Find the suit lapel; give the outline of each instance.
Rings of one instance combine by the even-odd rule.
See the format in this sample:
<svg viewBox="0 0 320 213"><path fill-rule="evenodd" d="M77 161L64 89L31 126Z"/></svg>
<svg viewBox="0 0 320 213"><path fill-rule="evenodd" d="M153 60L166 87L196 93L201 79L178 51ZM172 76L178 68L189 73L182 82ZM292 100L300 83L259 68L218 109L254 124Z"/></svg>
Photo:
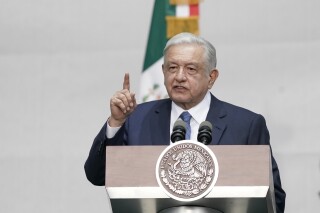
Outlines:
<svg viewBox="0 0 320 213"><path fill-rule="evenodd" d="M212 140L211 145L216 145L220 143L220 139L223 133L227 126L223 118L227 116L227 112L226 111L223 107L222 102L216 98L211 94L211 99L210 108L207 117L206 121L207 120L211 122L213 126L212 135Z"/></svg>
<svg viewBox="0 0 320 213"><path fill-rule="evenodd" d="M169 145L170 143L170 125L171 105L171 101L170 99L166 99L158 105L155 108L152 113L151 123L150 121L151 128L150 129L152 134L151 136L151 140L153 145Z"/></svg>

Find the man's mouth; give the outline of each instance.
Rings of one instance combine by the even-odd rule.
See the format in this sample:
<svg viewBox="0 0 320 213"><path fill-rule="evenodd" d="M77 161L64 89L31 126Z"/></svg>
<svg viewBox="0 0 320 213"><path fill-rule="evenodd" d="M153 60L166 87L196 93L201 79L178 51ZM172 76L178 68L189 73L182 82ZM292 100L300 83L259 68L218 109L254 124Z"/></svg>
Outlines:
<svg viewBox="0 0 320 213"><path fill-rule="evenodd" d="M179 85L175 85L174 87L173 85L173 89L178 91L183 90L187 90L187 88L183 86Z"/></svg>
<svg viewBox="0 0 320 213"><path fill-rule="evenodd" d="M185 90L185 87L181 85L174 85L174 88L184 88Z"/></svg>

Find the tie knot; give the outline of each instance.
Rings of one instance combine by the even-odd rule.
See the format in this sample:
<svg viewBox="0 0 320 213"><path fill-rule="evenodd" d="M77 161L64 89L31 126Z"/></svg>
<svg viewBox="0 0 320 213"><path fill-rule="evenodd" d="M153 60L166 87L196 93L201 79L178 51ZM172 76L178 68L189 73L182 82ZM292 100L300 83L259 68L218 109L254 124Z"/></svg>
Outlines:
<svg viewBox="0 0 320 213"><path fill-rule="evenodd" d="M180 117L184 122L189 123L190 123L191 117L192 117L190 113L188 111L184 111L180 116Z"/></svg>

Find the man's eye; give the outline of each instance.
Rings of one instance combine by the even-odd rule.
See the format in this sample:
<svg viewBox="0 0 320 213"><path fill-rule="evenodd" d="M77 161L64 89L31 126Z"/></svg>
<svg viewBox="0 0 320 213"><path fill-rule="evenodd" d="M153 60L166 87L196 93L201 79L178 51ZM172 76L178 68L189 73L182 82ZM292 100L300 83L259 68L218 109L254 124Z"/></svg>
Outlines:
<svg viewBox="0 0 320 213"><path fill-rule="evenodd" d="M174 72L178 69L177 66L171 66L167 69L171 72Z"/></svg>
<svg viewBox="0 0 320 213"><path fill-rule="evenodd" d="M188 74L193 74L197 73L197 69L193 67L187 67L187 70Z"/></svg>

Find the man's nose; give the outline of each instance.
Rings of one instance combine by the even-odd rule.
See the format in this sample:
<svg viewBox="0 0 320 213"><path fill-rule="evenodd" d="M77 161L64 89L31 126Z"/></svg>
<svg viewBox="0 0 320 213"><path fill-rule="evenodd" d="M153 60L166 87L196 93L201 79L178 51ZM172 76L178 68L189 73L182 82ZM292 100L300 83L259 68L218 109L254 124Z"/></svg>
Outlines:
<svg viewBox="0 0 320 213"><path fill-rule="evenodd" d="M180 66L178 71L176 72L176 76L175 77L177 81L182 81L186 80L186 74L183 67L181 66Z"/></svg>

